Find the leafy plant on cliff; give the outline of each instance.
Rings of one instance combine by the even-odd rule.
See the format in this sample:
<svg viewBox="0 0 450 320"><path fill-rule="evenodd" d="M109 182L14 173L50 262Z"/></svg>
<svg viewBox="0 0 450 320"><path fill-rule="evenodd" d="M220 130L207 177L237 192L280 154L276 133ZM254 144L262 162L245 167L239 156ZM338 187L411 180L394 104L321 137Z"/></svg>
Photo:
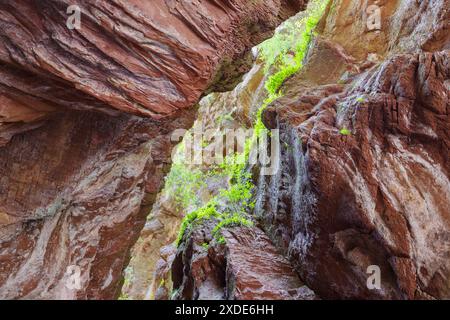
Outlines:
<svg viewBox="0 0 450 320"><path fill-rule="evenodd" d="M279 71L271 75L264 85L269 93L269 99L278 94L279 89L284 81L289 77L301 69L303 65L302 63L305 57L311 40L313 35L313 31L320 20L328 4L329 0L312 0L309 4L304 16L300 19L291 23L287 23L285 32L280 32L270 39L264 42L259 46L260 54L265 62L266 71L273 67Z"/></svg>
<svg viewBox="0 0 450 320"><path fill-rule="evenodd" d="M217 221L212 233L219 243L225 243L225 239L221 233L222 228L237 226L252 226L253 222L249 220L247 212L254 208L255 204L252 200L254 187L251 176L246 170L245 164L249 158L250 150L261 135L268 132L262 120L262 112L267 106L282 95L280 88L285 80L300 70L311 40L313 30L321 18L329 0L312 0L304 17L299 21L288 23L285 32L277 33L273 38L268 40L259 46L261 56L265 63L266 72L273 72L266 81L265 86L268 96L256 114L256 119L253 127L254 135L245 142L244 153L228 156L220 167L220 171L230 177L229 187L220 191L218 195L201 208L187 215L183 220L177 240L178 246L181 242L187 229L197 222L207 219L213 219Z"/></svg>

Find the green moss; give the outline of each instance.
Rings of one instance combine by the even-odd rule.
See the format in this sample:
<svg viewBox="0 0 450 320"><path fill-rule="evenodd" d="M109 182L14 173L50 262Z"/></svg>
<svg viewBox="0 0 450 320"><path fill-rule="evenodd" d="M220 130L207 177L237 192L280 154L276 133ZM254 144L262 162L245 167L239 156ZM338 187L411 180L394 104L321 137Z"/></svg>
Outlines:
<svg viewBox="0 0 450 320"><path fill-rule="evenodd" d="M351 135L351 131L345 127L344 127L340 130L340 134L348 136Z"/></svg>
<svg viewBox="0 0 450 320"><path fill-rule="evenodd" d="M179 163L174 163L169 174L166 179L165 187L171 194L173 196L178 209L182 210L187 208L192 205L199 205L199 200L196 193L203 187L205 186L204 175L201 170L197 169L187 168L185 164Z"/></svg>
<svg viewBox="0 0 450 320"><path fill-rule="evenodd" d="M176 242L178 247L181 243L185 233L188 228L195 222L200 221L204 219L210 219L214 217L218 218L220 215L216 208L217 206L217 202L215 198L211 199L206 205L186 215L183 220L181 224L178 236Z"/></svg>

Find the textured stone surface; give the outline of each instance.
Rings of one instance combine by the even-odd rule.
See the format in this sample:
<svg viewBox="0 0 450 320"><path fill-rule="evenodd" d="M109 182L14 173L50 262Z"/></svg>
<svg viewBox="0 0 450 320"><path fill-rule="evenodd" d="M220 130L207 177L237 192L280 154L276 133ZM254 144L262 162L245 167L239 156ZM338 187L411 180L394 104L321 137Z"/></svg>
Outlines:
<svg viewBox="0 0 450 320"><path fill-rule="evenodd" d="M441 0L415 1L335 1L331 3L317 30L318 34L311 44L302 70L285 82L281 89L284 94L263 112L263 121L269 129L280 129L280 169L276 175L260 177L257 182L256 206L254 214L275 246L288 256L304 283L323 299L450 299L450 256L449 105L450 73L449 2ZM264 258L260 257L258 266L253 265L253 257L259 256L257 240L252 238L250 247L245 246L248 230L234 229L229 231L226 246L223 252L212 246L205 254L199 244L208 239L209 228L207 224L190 235L175 260L173 272L175 287L181 289L176 298L231 297L244 293L251 297L260 297L260 285L252 276L266 273ZM382 12L380 30L367 30L367 8L377 2ZM379 266L381 273L381 289L368 289L368 266ZM241 270L257 269L253 274ZM261 275L265 283L272 283ZM270 292L278 292L272 286Z"/></svg>
<svg viewBox="0 0 450 320"><path fill-rule="evenodd" d="M171 150L170 135L174 129L189 128L195 120L193 106L207 88L224 89L233 84L246 69L247 54L252 46L269 36L277 24L303 7L303 0L237 1L120 1L43 1L23 0L11 2L0 0L0 298L74 298L79 299L114 298L118 296L123 269L129 258L129 250L138 237L153 203L169 163ZM77 4L81 9L81 29L69 30L66 26L68 4ZM75 272L80 270L80 287L74 286L66 271Z"/></svg>
<svg viewBox="0 0 450 320"><path fill-rule="evenodd" d="M194 230L188 238L179 249L173 264L172 272L173 286L176 293L174 299L201 299L260 300L285 300L298 299L305 300L316 299L315 294L303 284L289 262L282 256L272 244L266 234L256 227L238 227L222 231L226 243L221 245L211 238L211 229L215 225L207 222ZM205 243L209 244L208 248L203 247Z"/></svg>
<svg viewBox="0 0 450 320"><path fill-rule="evenodd" d="M180 208L176 200L176 195L172 189L166 188L159 194L140 236L131 253L132 257L125 274L126 284L122 289L123 296L132 299L138 299L167 298L166 292L170 291L171 285L170 266L172 258L167 253L167 249L177 238L181 221L186 213L194 210L203 205L222 188L227 187L228 177L224 176L213 179L206 179L205 184L197 193L198 204L185 208ZM242 82L232 91L221 93L213 93L202 99L199 103L198 115L195 123L189 134L206 130L212 130L223 133L225 130L237 128L251 123L251 115L265 97L263 65L256 63L253 67L244 77ZM189 169L208 170L209 166L205 164L186 164ZM204 150L214 147L214 143L204 143L202 146Z"/></svg>

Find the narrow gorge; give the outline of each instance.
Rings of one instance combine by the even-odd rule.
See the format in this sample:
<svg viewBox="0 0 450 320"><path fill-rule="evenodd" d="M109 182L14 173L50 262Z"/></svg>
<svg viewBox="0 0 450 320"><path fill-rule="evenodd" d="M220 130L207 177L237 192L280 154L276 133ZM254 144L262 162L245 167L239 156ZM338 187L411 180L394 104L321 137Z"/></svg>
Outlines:
<svg viewBox="0 0 450 320"><path fill-rule="evenodd" d="M450 3L445 0L192 0L73 0L0 0L0 299L239 300L327 300L331 299L450 300L450 188L449 175Z"/></svg>

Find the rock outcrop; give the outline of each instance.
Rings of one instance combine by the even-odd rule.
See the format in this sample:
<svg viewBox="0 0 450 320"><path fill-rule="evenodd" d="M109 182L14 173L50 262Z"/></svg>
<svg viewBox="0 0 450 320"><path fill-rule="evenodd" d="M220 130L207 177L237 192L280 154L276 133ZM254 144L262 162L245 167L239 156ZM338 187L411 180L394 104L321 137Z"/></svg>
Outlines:
<svg viewBox="0 0 450 320"><path fill-rule="evenodd" d="M170 138L172 130L191 127L196 112L192 107L205 91L228 89L248 67L246 58L251 47L266 38L281 21L294 14L305 5L302 0L249 1L140 1L43 1L21 0L0 2L0 299L29 298L109 299L118 297L123 269L129 258L129 250L137 239L153 203L169 164L172 145ZM80 28L69 29L66 24L68 17L77 11L66 14L69 4L78 6L81 12Z"/></svg>
<svg viewBox="0 0 450 320"><path fill-rule="evenodd" d="M285 83L283 89L287 93L265 111L263 117L266 125L281 130L281 169L279 174L259 181L259 200L256 211L274 241L293 261L306 284L322 298L393 299L450 298L450 254L449 107L450 59L448 30L449 12L448 1L386 2L383 31L379 31L383 46L370 42L366 48L348 41L356 32L335 32L365 24L341 24L352 11L346 2L338 1L323 22L321 36L316 39L303 71ZM367 281L372 272L369 266L377 266L381 272L381 289L367 287Z"/></svg>
<svg viewBox="0 0 450 320"><path fill-rule="evenodd" d="M301 71L285 81L281 88L282 96L264 110L261 118L268 129L280 129L280 170L273 176L259 176L257 180L256 204L253 215L272 242L293 264L303 283L322 299L450 299L450 223L449 138L450 40L449 33L450 9L448 1L353 1L331 1L311 43ZM193 231L180 248L173 265L174 288L179 289L175 298L188 299L206 297L237 299L233 278L247 275L237 271L249 266L257 249L246 251L245 240L233 239L230 235L248 236L252 246L258 246L259 236L241 228L225 230L226 244L209 243L208 252L202 251L201 242L209 239L210 228L207 223ZM248 278L240 281L239 292L247 292L247 297L258 298L261 287ZM235 261L232 253L235 245L246 253ZM380 288L369 280L379 271ZM280 292L272 286L269 291Z"/></svg>
<svg viewBox="0 0 450 320"><path fill-rule="evenodd" d="M159 194L137 242L134 246L131 253L131 260L125 272L125 284L122 289L122 297L129 299L139 299L168 298L172 287L170 267L173 259L171 252L176 249L173 244L177 237L183 216L205 204L222 188L226 187L229 178L224 176L213 179L205 179L192 196L199 200L194 203L184 206L177 201L178 193L176 189L185 189L183 185L166 186ZM186 135L191 135L195 132L203 132L207 130L213 130L218 133L223 133L228 130L252 125L251 115L256 112L255 108L261 104L267 94L264 85L265 76L263 70L263 65L256 63L253 67L244 77L242 82L232 91L220 93L212 93L202 99L199 103L198 115L193 127ZM186 169L192 171L197 170L206 171L211 167L207 164L195 164L185 161L186 151L182 152L178 149L177 154ZM215 147L213 142L203 141L202 152ZM167 177L169 181L174 175L180 174L173 166ZM187 182L180 178L179 183ZM188 152L188 156L192 155Z"/></svg>

